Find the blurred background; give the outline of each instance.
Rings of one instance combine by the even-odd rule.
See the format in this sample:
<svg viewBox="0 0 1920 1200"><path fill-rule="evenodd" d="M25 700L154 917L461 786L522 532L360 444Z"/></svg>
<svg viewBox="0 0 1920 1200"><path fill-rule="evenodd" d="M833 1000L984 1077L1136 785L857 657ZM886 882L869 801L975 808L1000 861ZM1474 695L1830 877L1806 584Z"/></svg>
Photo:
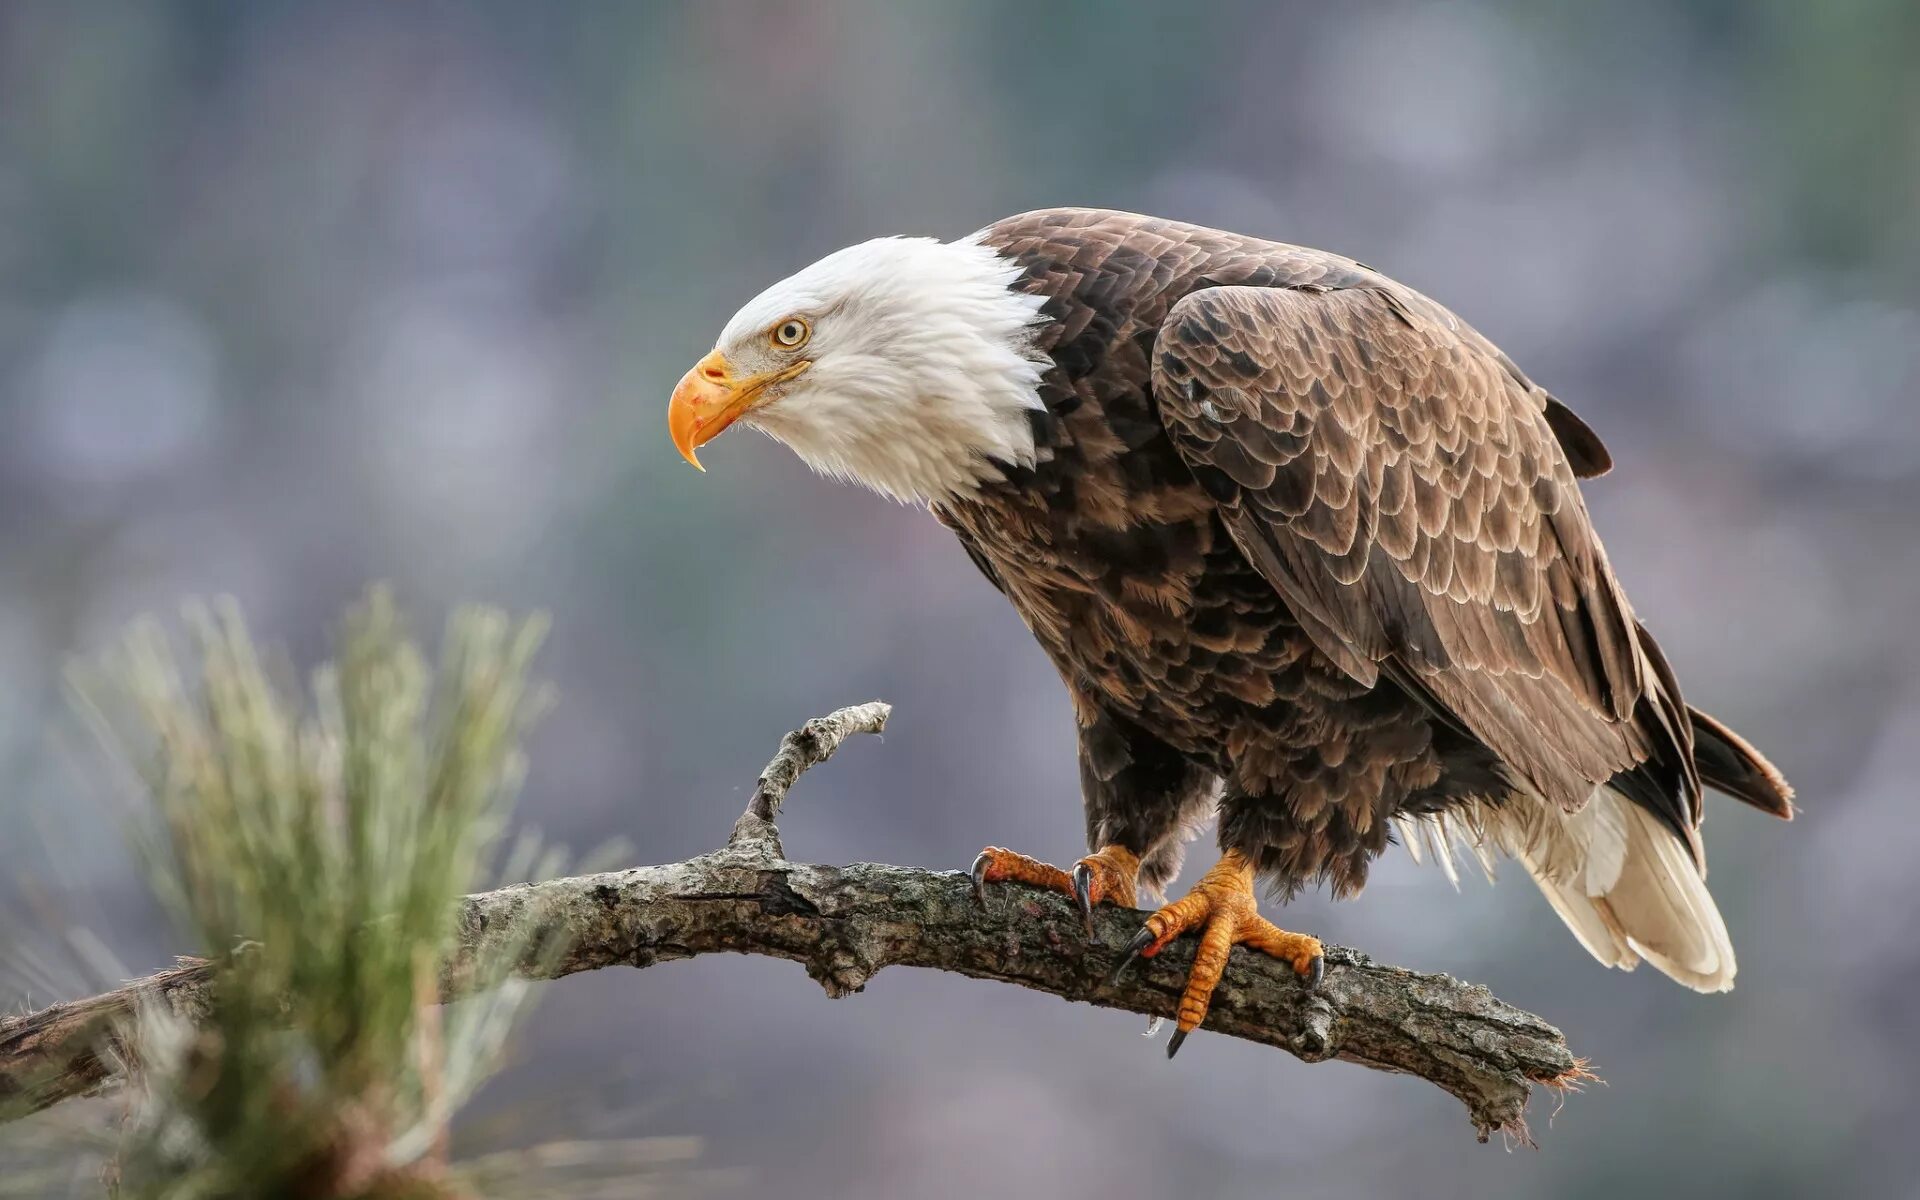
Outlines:
<svg viewBox="0 0 1920 1200"><path fill-rule="evenodd" d="M1757 741L1800 787L1804 817L1788 827L1710 800L1712 883L1742 952L1739 990L1714 998L1593 964L1514 867L1496 888L1389 857L1358 904L1303 897L1284 921L1407 965L1470 977L1561 1025L1608 1083L1533 1114L1540 1153L1476 1146L1461 1108L1427 1084L1198 1036L1170 1066L1133 1019L995 985L898 970L833 1003L792 964L720 957L552 984L513 1061L460 1127L468 1148L600 1131L697 1136L717 1178L801 1197L1124 1196L1920 1196L1908 1152L1920 1046L1920 839L1909 750L1919 744L1920 220L1920 9L1907 2L1338 4L978 3L83 3L0 4L0 680L0 904L28 942L83 928L102 940L74 993L165 964L177 946L125 856L96 777L77 770L60 670L138 614L225 592L301 663L325 654L336 614L372 579L391 580L425 631L466 598L553 613L545 670L562 697L537 739L522 814L550 837L583 848L620 836L648 863L715 847L783 730L838 705L881 696L898 707L885 741L858 743L796 790L784 830L794 858L962 867L990 841L1066 861L1081 847L1071 716L1059 682L1006 603L927 515L810 476L788 452L747 433L712 446L705 477L679 463L663 428L666 393L746 297L833 248L885 232L959 236L1011 211L1060 203L1136 209L1350 253L1455 307L1603 434L1620 466L1586 493L1622 578L1697 702ZM7 984L0 1003L58 998Z"/></svg>

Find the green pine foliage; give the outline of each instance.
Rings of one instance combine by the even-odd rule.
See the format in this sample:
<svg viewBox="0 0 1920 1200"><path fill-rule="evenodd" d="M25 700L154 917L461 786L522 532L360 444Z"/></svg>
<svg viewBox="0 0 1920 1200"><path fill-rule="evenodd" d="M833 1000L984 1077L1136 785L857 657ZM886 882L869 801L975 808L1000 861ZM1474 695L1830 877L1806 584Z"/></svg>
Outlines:
<svg viewBox="0 0 1920 1200"><path fill-rule="evenodd" d="M437 670L407 636L390 597L376 590L346 620L337 663L317 670L304 690L261 657L231 602L190 610L187 665L157 625L137 625L113 653L75 675L83 710L113 757L137 779L145 810L135 837L157 892L204 954L220 964L212 1022L193 1028L155 1012L141 1019L137 1102L117 1168L121 1196L200 1200L247 1196L462 1196L443 1168L449 1116L485 1077L528 993L507 969L535 946L516 941L473 970L489 987L472 999L441 1007L439 981L452 949L458 898L485 885L523 769L521 741L544 703L527 674L544 625L474 607L449 621Z"/></svg>

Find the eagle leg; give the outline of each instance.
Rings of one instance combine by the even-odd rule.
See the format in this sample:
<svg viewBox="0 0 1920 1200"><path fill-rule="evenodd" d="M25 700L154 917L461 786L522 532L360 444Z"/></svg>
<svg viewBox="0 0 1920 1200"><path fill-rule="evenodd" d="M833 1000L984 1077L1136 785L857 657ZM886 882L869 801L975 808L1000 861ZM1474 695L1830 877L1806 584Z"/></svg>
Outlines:
<svg viewBox="0 0 1920 1200"><path fill-rule="evenodd" d="M1290 963L1312 988L1318 985L1324 973L1323 943L1313 936L1283 930L1258 914L1254 889L1254 870L1251 861L1237 850L1228 850L1186 896L1156 911L1130 943L1116 980L1136 956L1152 957L1182 933L1199 928L1200 942L1177 1012L1177 1027L1168 1044L1167 1057L1173 1058L1189 1033L1204 1021L1212 994L1224 972L1232 946L1241 944Z"/></svg>
<svg viewBox="0 0 1920 1200"><path fill-rule="evenodd" d="M1095 903L1117 903L1132 907L1137 904L1137 880L1140 858L1122 845L1110 844L1078 861L1070 872L1000 847L988 847L975 859L971 872L975 899L984 904L987 882L1017 882L1074 896L1081 911L1089 938L1095 935L1091 915Z"/></svg>

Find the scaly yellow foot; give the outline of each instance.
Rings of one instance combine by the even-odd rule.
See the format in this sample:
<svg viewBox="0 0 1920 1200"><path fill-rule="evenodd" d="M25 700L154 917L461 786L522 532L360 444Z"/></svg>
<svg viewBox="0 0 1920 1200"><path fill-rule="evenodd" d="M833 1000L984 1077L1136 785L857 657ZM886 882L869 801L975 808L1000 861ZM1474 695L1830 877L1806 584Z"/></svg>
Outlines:
<svg viewBox="0 0 1920 1200"><path fill-rule="evenodd" d="M1178 935L1199 927L1201 939L1177 1012L1177 1027L1166 1048L1169 1059L1175 1055L1188 1034L1205 1019L1212 994L1224 972L1233 945L1240 944L1289 962L1312 988L1318 985L1324 973L1323 947L1318 938L1281 929L1257 913L1252 863L1238 851L1227 851L1186 896L1156 911L1129 945L1119 972L1124 972L1135 956L1153 957Z"/></svg>
<svg viewBox="0 0 1920 1200"><path fill-rule="evenodd" d="M984 904L987 882L1017 882L1073 896L1079 905L1089 938L1093 935L1092 908L1096 903L1114 903L1134 907L1137 901L1136 882L1140 858L1122 846L1111 844L1077 861L1071 872L1000 847L988 847L975 860L971 871L974 896Z"/></svg>

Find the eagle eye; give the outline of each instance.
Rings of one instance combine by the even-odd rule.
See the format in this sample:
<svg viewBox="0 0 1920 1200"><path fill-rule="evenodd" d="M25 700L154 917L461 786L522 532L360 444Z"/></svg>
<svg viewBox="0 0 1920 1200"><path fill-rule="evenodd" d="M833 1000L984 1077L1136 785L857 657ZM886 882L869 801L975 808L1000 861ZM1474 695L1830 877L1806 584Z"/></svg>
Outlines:
<svg viewBox="0 0 1920 1200"><path fill-rule="evenodd" d="M811 336L810 326L803 318L791 317L776 325L769 333L770 339L775 346L785 349L796 349L805 344Z"/></svg>

